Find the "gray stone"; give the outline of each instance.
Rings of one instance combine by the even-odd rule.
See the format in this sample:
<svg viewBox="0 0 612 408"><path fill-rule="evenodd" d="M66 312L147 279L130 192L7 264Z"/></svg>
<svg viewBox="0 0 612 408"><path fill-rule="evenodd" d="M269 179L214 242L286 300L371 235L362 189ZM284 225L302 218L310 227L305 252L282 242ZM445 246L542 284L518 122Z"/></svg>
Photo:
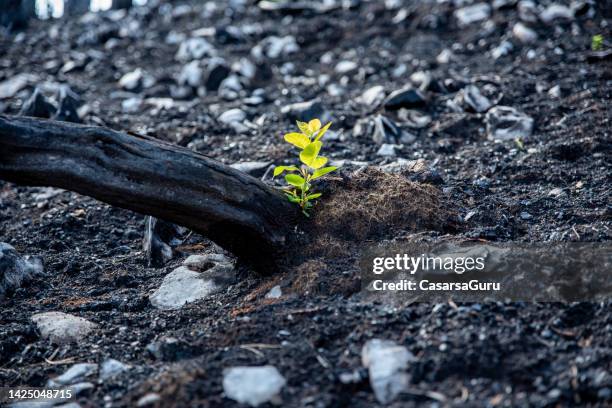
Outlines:
<svg viewBox="0 0 612 408"><path fill-rule="evenodd" d="M458 9L453 13L460 27L464 27L487 19L490 17L491 9L490 5L486 3L479 3L472 5L468 6Z"/></svg>
<svg viewBox="0 0 612 408"><path fill-rule="evenodd" d="M503 56L508 55L513 49L513 45L510 41L504 40L495 48L491 51L491 54L493 58L497 60Z"/></svg>
<svg viewBox="0 0 612 408"><path fill-rule="evenodd" d="M274 397L278 395L286 383L285 379L274 366L269 366L248 367L242 366L232 367L224 371L223 386L226 397L241 403L246 403L253 407L271 401Z"/></svg>
<svg viewBox="0 0 612 408"><path fill-rule="evenodd" d="M530 23L535 23L538 19L537 12L537 8L535 2L531 0L520 0L517 6L519 17L522 21Z"/></svg>
<svg viewBox="0 0 612 408"><path fill-rule="evenodd" d="M401 108L409 108L420 107L426 105L427 101L424 95L420 90L411 86L407 86L403 88L395 91L388 95L384 102L385 108L389 110L397 110Z"/></svg>
<svg viewBox="0 0 612 408"><path fill-rule="evenodd" d="M206 56L214 56L215 50L213 46L209 42L202 38L197 37L195 38L190 38L184 41L180 44L179 49L175 57L178 61L185 61L198 60Z"/></svg>
<svg viewBox="0 0 612 408"><path fill-rule="evenodd" d="M462 89L458 94L463 103L468 109L473 111L479 113L485 112L491 108L492 104L490 100L480 92L480 90L474 85L469 85Z"/></svg>
<svg viewBox="0 0 612 408"><path fill-rule="evenodd" d="M285 106L281 108L281 113L292 121L298 120L306 122L316 118L321 120L321 122L325 123L331 120L331 115L317 99L309 101L296 103Z"/></svg>
<svg viewBox="0 0 612 408"><path fill-rule="evenodd" d="M48 339L54 343L59 344L63 344L77 341L82 339L97 327L97 325L83 318L60 312L46 312L33 315L31 319L35 323L43 338Z"/></svg>
<svg viewBox="0 0 612 408"><path fill-rule="evenodd" d="M514 37L524 44L528 44L532 43L536 41L538 37L536 32L528 27L524 24L518 21L513 27L512 32Z"/></svg>
<svg viewBox="0 0 612 408"><path fill-rule="evenodd" d="M219 122L230 125L233 122L241 122L245 120L247 116L245 112L241 109L235 108L236 109L231 109L221 114L218 118Z"/></svg>
<svg viewBox="0 0 612 408"><path fill-rule="evenodd" d="M382 144L377 152L377 155L382 156L391 157L396 155L395 149L395 145L386 143Z"/></svg>
<svg viewBox="0 0 612 408"><path fill-rule="evenodd" d="M341 75L350 73L358 69L358 65L356 62L352 61L344 60L346 61L341 61L336 64L335 69L334 69L336 73Z"/></svg>
<svg viewBox="0 0 612 408"><path fill-rule="evenodd" d="M572 10L568 7L557 3L553 3L540 13L539 17L541 21L547 24L551 24L557 21L561 21L565 22L570 21L574 19L574 14Z"/></svg>
<svg viewBox="0 0 612 408"><path fill-rule="evenodd" d="M143 102L142 98L136 97L126 99L121 102L122 110L125 113L134 113L138 112L141 109Z"/></svg>
<svg viewBox="0 0 612 408"><path fill-rule="evenodd" d="M360 98L360 102L364 105L373 108L379 105L384 100L385 96L385 91L384 86L378 85L370 88L363 93Z"/></svg>
<svg viewBox="0 0 612 408"><path fill-rule="evenodd" d="M40 259L27 256L23 257L9 244L0 242L0 299L4 296L7 291L18 288L26 281L35 276L43 273L43 265Z"/></svg>
<svg viewBox="0 0 612 408"><path fill-rule="evenodd" d="M124 89L129 91L133 91L137 89L142 83L143 76L143 72L139 67L135 70L127 73L123 75L119 81L120 87Z"/></svg>
<svg viewBox="0 0 612 408"><path fill-rule="evenodd" d="M154 307L164 310L178 310L186 304L205 298L227 287L234 279L235 273L233 264L224 255L214 254L195 257L189 257L185 262L185 266L177 268L165 277L160 287L149 298Z"/></svg>
<svg viewBox="0 0 612 408"><path fill-rule="evenodd" d="M199 64L199 61L195 60L197 61L192 61L185 65L182 69L177 82L181 85L186 85L194 87L199 87L202 83L203 71Z"/></svg>
<svg viewBox="0 0 612 408"><path fill-rule="evenodd" d="M534 122L533 118L511 107L505 106L497 106L490 109L485 117L485 121L487 125L487 132L489 140L513 140L517 138L523 138L528 137L532 134Z"/></svg>
<svg viewBox="0 0 612 408"><path fill-rule="evenodd" d="M251 54L256 60L261 61L265 60L266 56L268 58L274 59L288 56L299 51L300 48L296 41L295 37L288 35L283 37L271 36L264 39L251 50Z"/></svg>
<svg viewBox="0 0 612 408"><path fill-rule="evenodd" d="M98 371L98 365L91 363L80 363L74 365L61 375L55 378L51 379L47 382L47 387L52 388L56 388L61 386L65 386L75 384L79 382L85 378L94 374Z"/></svg>
<svg viewBox="0 0 612 408"><path fill-rule="evenodd" d="M281 297L282 295L282 290L280 286L281 285L276 285L267 292L265 296L266 299L277 299Z"/></svg>
<svg viewBox="0 0 612 408"><path fill-rule="evenodd" d="M362 350L362 365L368 369L370 384L378 401L383 404L389 403L401 392L409 385L409 376L405 371L408 367L408 363L417 360L405 347L397 345L394 341L376 339L367 341Z"/></svg>
<svg viewBox="0 0 612 408"><path fill-rule="evenodd" d="M36 77L30 74L26 74L22 73L0 82L0 99L4 99L11 98L17 94L17 93L31 84L36 80Z"/></svg>
<svg viewBox="0 0 612 408"><path fill-rule="evenodd" d="M144 407L153 405L159 402L161 399L160 395L156 393L149 393L140 398L137 402L137 407Z"/></svg>
<svg viewBox="0 0 612 408"><path fill-rule="evenodd" d="M101 363L100 370L100 380L103 381L110 379L118 375L131 369L132 367L114 359L108 359Z"/></svg>

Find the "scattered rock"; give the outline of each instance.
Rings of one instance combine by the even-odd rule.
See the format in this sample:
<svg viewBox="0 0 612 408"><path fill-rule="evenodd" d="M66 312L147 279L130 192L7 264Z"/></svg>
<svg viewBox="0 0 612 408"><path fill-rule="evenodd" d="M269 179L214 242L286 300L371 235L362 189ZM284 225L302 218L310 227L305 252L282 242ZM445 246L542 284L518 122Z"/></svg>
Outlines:
<svg viewBox="0 0 612 408"><path fill-rule="evenodd" d="M164 221L148 215L145 219L145 232L143 240L143 250L145 251L149 267L160 267L173 258L174 254L172 247L181 243L180 237L186 232L186 229L175 224Z"/></svg>
<svg viewBox="0 0 612 408"><path fill-rule="evenodd" d="M166 310L173 310L178 309L189 303L205 298L220 291L233 281L235 272L233 264L225 261L225 257L221 258L215 254L210 255L205 255L201 261L203 272L196 272L192 270L193 266L182 266L176 269L164 278L160 287L149 298L153 306L159 309Z"/></svg>
<svg viewBox="0 0 612 408"><path fill-rule="evenodd" d="M535 2L531 0L520 0L517 6L519 17L522 21L530 23L534 23L538 21L537 8Z"/></svg>
<svg viewBox="0 0 612 408"><path fill-rule="evenodd" d="M350 73L358 69L358 65L356 62L352 61L344 60L346 61L341 61L336 64L334 71L338 74L342 75Z"/></svg>
<svg viewBox="0 0 612 408"><path fill-rule="evenodd" d="M401 108L409 108L420 107L426 105L426 99L422 92L418 89L416 89L411 86L406 87L393 92L384 100L384 108L391 110L397 110Z"/></svg>
<svg viewBox="0 0 612 408"><path fill-rule="evenodd" d="M203 71L198 60L192 61L185 65L182 69L177 82L181 85L186 85L194 87L199 87L202 83Z"/></svg>
<svg viewBox="0 0 612 408"><path fill-rule="evenodd" d="M520 22L517 22L513 27L512 32L514 37L524 44L528 44L532 43L536 41L538 36L536 32Z"/></svg>
<svg viewBox="0 0 612 408"><path fill-rule="evenodd" d="M251 54L256 60L261 61L265 60L265 58L276 59L280 57L286 57L294 53L298 52L300 48L296 41L295 37L291 35L288 35L283 37L271 36L264 39L251 50Z"/></svg>
<svg viewBox="0 0 612 408"><path fill-rule="evenodd" d="M421 129L426 127L432 122L431 116L428 115L416 110L406 109L401 108L398 113L398 117L402 123L402 124L415 129Z"/></svg>
<svg viewBox="0 0 612 408"><path fill-rule="evenodd" d="M143 72L139 67L135 70L127 73L122 76L119 81L119 86L124 89L129 91L133 91L140 87L142 83L143 77Z"/></svg>
<svg viewBox="0 0 612 408"><path fill-rule="evenodd" d="M83 318L60 312L46 312L33 315L31 319L35 323L43 338L48 339L52 342L58 344L63 344L77 341L82 339L97 327L97 325Z"/></svg>
<svg viewBox="0 0 612 408"><path fill-rule="evenodd" d="M126 99L121 102L122 110L125 113L133 113L138 112L142 108L143 102L142 98L136 97Z"/></svg>
<svg viewBox="0 0 612 408"><path fill-rule="evenodd" d="M242 122L246 119L247 115L243 110L236 108L223 112L218 118L219 122L228 125L232 124L234 122Z"/></svg>
<svg viewBox="0 0 612 408"><path fill-rule="evenodd" d="M0 242L0 299L4 296L6 292L20 287L25 282L35 276L43 273L43 265L40 259L27 256L23 257L9 244Z"/></svg>
<svg viewBox="0 0 612 408"><path fill-rule="evenodd" d="M250 367L238 366L224 370L223 387L226 397L241 403L255 407L270 401L279 394L286 383L285 379L274 366L269 366Z"/></svg>
<svg viewBox="0 0 612 408"><path fill-rule="evenodd" d="M202 38L198 37L194 38L190 38L184 41L180 44L179 49L175 57L178 61L183 61L185 62L194 60L198 60L206 56L210 57L214 56L215 52L214 48L209 42Z"/></svg>
<svg viewBox="0 0 612 408"><path fill-rule="evenodd" d="M280 286L281 285L276 285L267 292L265 296L266 299L277 299L281 297L282 295L282 290Z"/></svg>
<svg viewBox="0 0 612 408"><path fill-rule="evenodd" d="M457 20L459 26L464 27L487 19L490 17L491 9L490 5L486 3L478 3L473 5L468 6L458 9L454 13L454 15Z"/></svg>
<svg viewBox="0 0 612 408"><path fill-rule="evenodd" d="M172 362L191 358L199 354L197 348L184 341L173 337L165 336L161 336L158 340L154 341L147 345L146 349L156 360L167 362Z"/></svg>
<svg viewBox="0 0 612 408"><path fill-rule="evenodd" d="M324 123L325 123L332 119L330 113L324 109L323 105L316 99L309 101L296 103L285 106L281 108L281 113L286 116L289 120L293 121L298 120L306 122L313 119L318 118Z"/></svg>
<svg viewBox="0 0 612 408"><path fill-rule="evenodd" d="M385 93L384 86L378 85L370 88L363 93L359 99L362 104L368 107L375 108L383 101L385 97Z"/></svg>
<svg viewBox="0 0 612 408"><path fill-rule="evenodd" d="M159 394L155 393L149 393L140 398L137 402L137 407L143 407L155 405L161 401L161 397Z"/></svg>
<svg viewBox="0 0 612 408"><path fill-rule="evenodd" d="M490 100L480 92L479 88L474 85L468 85L463 89L459 92L457 96L460 101L468 110L479 113L486 112L491 108L492 104Z"/></svg>
<svg viewBox="0 0 612 408"><path fill-rule="evenodd" d="M410 143L414 142L417 137L399 128L392 120L382 115L377 115L374 119L374 132L372 138L378 144L387 144ZM391 148L386 148L383 151L391 152Z"/></svg>
<svg viewBox="0 0 612 408"><path fill-rule="evenodd" d="M98 370L98 365L91 363L80 363L74 365L61 375L55 378L51 379L47 382L47 387L52 388L56 388L62 386L71 385L76 383L91 375L95 374Z"/></svg>
<svg viewBox="0 0 612 408"><path fill-rule="evenodd" d="M241 162L232 164L231 167L251 175L255 177L262 177L266 171L272 164L271 162L248 161L250 162Z"/></svg>
<svg viewBox="0 0 612 408"><path fill-rule="evenodd" d="M46 98L37 86L31 95L24 103L20 111L19 115L26 116L42 118L50 118L53 113L56 109Z"/></svg>
<svg viewBox="0 0 612 408"><path fill-rule="evenodd" d="M503 106L496 106L488 111L485 119L487 126L487 133L490 140L498 139L501 140L513 140L517 138L523 138L528 137L532 134L534 122L532 118L522 113L511 107Z"/></svg>
<svg viewBox="0 0 612 408"><path fill-rule="evenodd" d="M4 99L11 98L17 94L20 91L25 88L36 80L36 77L30 74L19 74L1 82L0 83L0 99Z"/></svg>
<svg viewBox="0 0 612 408"><path fill-rule="evenodd" d="M367 342L362 349L362 363L364 367L368 368L370 384L378 401L383 404L389 403L401 392L409 385L409 375L405 372L409 363L417 360L405 347L397 345L394 341L374 339Z"/></svg>
<svg viewBox="0 0 612 408"><path fill-rule="evenodd" d="M117 360L113 359L108 359L101 363L100 370L100 380L105 381L112 378L117 376L124 372L125 372L131 369L131 366L125 364Z"/></svg>
<svg viewBox="0 0 612 408"><path fill-rule="evenodd" d="M567 22L574 19L574 14L572 10L568 7L557 3L553 3L541 12L539 16L540 20L546 24L551 24L557 21Z"/></svg>
<svg viewBox="0 0 612 408"><path fill-rule="evenodd" d="M396 155L395 148L396 146L393 144L383 143L385 144L382 144L377 152L377 155L380 156L391 157Z"/></svg>
<svg viewBox="0 0 612 408"><path fill-rule="evenodd" d="M497 60L498 59L504 56L509 54L513 49L514 47L512 43L510 41L504 40L495 48L491 51L491 54L493 58Z"/></svg>

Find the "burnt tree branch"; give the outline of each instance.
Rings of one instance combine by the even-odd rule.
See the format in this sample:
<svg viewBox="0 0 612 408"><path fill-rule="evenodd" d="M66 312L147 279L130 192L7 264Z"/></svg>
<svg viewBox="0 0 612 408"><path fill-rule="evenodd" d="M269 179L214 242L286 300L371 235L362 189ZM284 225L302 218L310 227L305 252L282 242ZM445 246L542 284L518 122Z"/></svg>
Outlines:
<svg viewBox="0 0 612 408"><path fill-rule="evenodd" d="M190 150L149 137L123 133L100 127L86 126L63 122L23 117L0 116L0 178L17 184L58 187L89 196L112 205L161 218L189 228L204 235L244 260L260 266L273 259L287 241L297 210L279 191L246 174Z"/></svg>

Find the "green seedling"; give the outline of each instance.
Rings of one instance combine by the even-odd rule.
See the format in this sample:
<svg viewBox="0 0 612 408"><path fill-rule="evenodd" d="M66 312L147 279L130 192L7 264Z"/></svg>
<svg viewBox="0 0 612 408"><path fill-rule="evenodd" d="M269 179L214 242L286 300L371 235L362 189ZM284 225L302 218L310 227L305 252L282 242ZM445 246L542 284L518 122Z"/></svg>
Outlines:
<svg viewBox="0 0 612 408"><path fill-rule="evenodd" d="M304 215L309 216L309 211L313 206L313 201L319 198L323 194L312 191L312 182L336 170L337 166L331 166L323 167L329 162L327 158L319 155L323 145L322 138L331 125L331 122L322 127L320 119L314 119L308 122L309 123L297 121L297 125L300 131L284 134L284 140L299 149L299 159L301 163L299 167L294 165L286 166L277 166L274 170L274 177L279 176L286 171L285 180L288 185L283 189L289 201L299 205Z"/></svg>
<svg viewBox="0 0 612 408"><path fill-rule="evenodd" d="M600 34L596 34L598 35L593 35L591 45L591 49L594 51L599 51L603 48L603 44L604 36Z"/></svg>

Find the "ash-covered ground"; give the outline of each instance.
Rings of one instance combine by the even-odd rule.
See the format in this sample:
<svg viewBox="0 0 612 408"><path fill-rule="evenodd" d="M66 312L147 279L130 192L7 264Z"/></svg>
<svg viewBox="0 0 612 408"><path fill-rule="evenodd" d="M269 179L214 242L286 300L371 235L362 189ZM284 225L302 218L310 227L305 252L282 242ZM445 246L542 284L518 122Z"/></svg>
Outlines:
<svg viewBox="0 0 612 408"><path fill-rule="evenodd" d="M228 164L254 162L240 167L271 183L269 165L291 163L295 153L281 140L297 119L319 118L334 121L326 145L328 156L348 173L369 165L436 189L443 207L432 207L448 220L438 228L401 223L367 237L367 245L398 240L506 242L609 242L611 235L610 175L612 74L610 29L612 4L608 1L512 1L474 2L396 1L256 2L235 0L226 2L170 2L50 21L32 21L26 30L0 36L0 112L75 121L153 136L187 147ZM142 246L145 217L71 192L0 183L0 241L43 261L43 273L31 259L32 276L0 300L0 385L44 387L51 380L60 385L80 384L78 402L82 407L185 406L238 406L236 393L247 393L246 401L295 407L448 406L610 406L612 402L612 311L609 303L419 303L393 307L360 301L356 252L330 241L330 251L272 276L263 276L220 255L212 262L231 278L204 298L167 311L168 298L158 294L164 280L191 254L222 254L222 250L198 234L179 234L174 258L163 266L151 268ZM37 313L60 312L85 319L69 322L75 344L49 340ZM257 377L264 390L255 399L253 387L231 376L231 366L273 366ZM363 357L365 344L374 338L396 343L370 343L370 354L397 367L385 376Z"/></svg>

